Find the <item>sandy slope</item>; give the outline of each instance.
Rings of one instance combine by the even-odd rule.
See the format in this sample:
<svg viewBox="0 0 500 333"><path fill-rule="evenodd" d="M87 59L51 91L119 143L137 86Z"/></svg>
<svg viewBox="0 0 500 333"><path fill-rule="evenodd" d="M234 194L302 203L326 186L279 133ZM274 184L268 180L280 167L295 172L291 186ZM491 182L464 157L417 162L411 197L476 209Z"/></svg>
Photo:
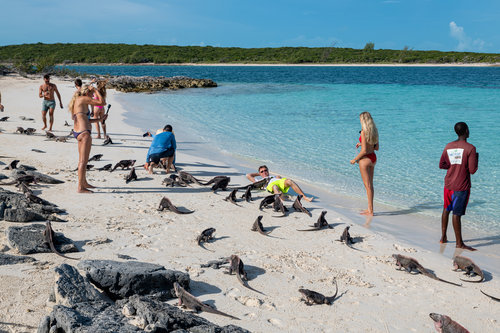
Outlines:
<svg viewBox="0 0 500 333"><path fill-rule="evenodd" d="M488 276L487 282L456 287L418 275L396 270L391 255L396 252L411 255L442 278L456 282L463 275L451 271L451 260L425 249L410 246L384 234L375 233L356 224L351 226L351 236L363 238L352 250L336 241L346 225L353 222L335 210L328 210L327 220L335 229L315 232L297 232L316 221L322 209L317 203L304 205L312 210L313 217L291 211L287 218L273 218L271 211L259 212L257 202L267 194L254 192L254 202L241 202L239 208L222 199L229 193L220 192L214 195L209 188L194 185L187 188L165 188L160 184L165 174L148 175L142 168L138 168L139 181L126 184L123 178L127 171L103 172L89 171L89 182L100 187L95 194L76 194L76 180L77 151L75 138L63 143L48 141L41 134L40 103L37 94L41 80L31 80L14 77L2 77L0 84L5 111L1 116L10 116L9 122L0 123L0 161L7 163L15 158L67 182L60 185L37 185L35 194L68 210L67 223L53 223L53 228L75 241L82 252L77 255L84 259L117 259L118 254L129 255L139 260L163 265L168 268L188 271L192 279L192 294L221 310L241 318L236 322L224 317L202 313L202 317L221 325L232 323L256 332L430 332L434 330L430 312L447 314L473 332L500 332L500 304L480 295L479 288L500 297L500 284L495 276ZM16 332L35 331L40 319L51 311L47 301L54 279L53 268L62 263L77 264L72 261L49 254L35 254L36 263L0 267L0 330ZM123 123L124 108L114 100L115 92L110 90L108 100L113 106L107 126L115 145L101 146L103 140L94 140L91 154L104 154L103 160L93 163L97 167L124 159L137 159L140 166L144 161L150 140L142 137L140 130ZM246 184L247 180L234 168L221 162L189 155L190 144L177 137L179 148L177 159L179 167L203 179L222 174L231 176L231 184ZM265 295L243 288L234 276L223 274L223 270L199 267L201 263L233 254L239 255L247 267L250 285ZM331 305L306 306L300 299L298 288L303 287L329 295L334 292L334 278L338 283L340 297ZM162 196L168 196L174 204L196 212L188 216L155 211ZM208 227L216 227L216 240L206 245L211 252L198 247L194 240L199 232ZM67 109L57 109L55 125L56 135L66 135L71 128L63 126L64 121L70 119ZM259 214L264 214L263 225L272 230L271 238L249 231L253 222ZM56 80L66 108L73 90L72 82ZM0 221L0 249L7 245L5 230L14 223ZM17 126L37 128L37 136L13 134ZM35 117L35 122L23 122L18 116ZM33 148L44 150L45 154L31 152ZM16 254L11 248L5 253Z"/></svg>

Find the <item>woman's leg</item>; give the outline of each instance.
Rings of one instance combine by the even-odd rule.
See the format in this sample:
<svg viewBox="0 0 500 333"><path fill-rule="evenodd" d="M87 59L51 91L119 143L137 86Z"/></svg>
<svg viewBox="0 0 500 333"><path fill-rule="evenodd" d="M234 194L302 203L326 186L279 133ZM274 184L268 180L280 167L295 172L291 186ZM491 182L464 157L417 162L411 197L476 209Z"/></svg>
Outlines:
<svg viewBox="0 0 500 333"><path fill-rule="evenodd" d="M101 121L100 122L102 127L103 133L103 137L106 138L107 136L106 124ZM101 117L103 117L105 113L104 108L102 110Z"/></svg>
<svg viewBox="0 0 500 333"><path fill-rule="evenodd" d="M98 124L100 123L99 121L94 123L96 127L97 136L95 137L98 139L102 138L101 137L100 125ZM101 109L94 107L94 118L96 118L96 119L101 117Z"/></svg>
<svg viewBox="0 0 500 333"><path fill-rule="evenodd" d="M87 188L94 188L87 183L86 176L86 169L89 157L92 140L89 132L85 131L78 136L79 163L78 166L78 187L77 191L80 193L93 193Z"/></svg>
<svg viewBox="0 0 500 333"><path fill-rule="evenodd" d="M362 158L359 162L360 171L364 185L366 190L368 202L368 209L360 214L366 215L373 216L373 208L374 190L373 183L374 169L374 165L372 161L368 158Z"/></svg>

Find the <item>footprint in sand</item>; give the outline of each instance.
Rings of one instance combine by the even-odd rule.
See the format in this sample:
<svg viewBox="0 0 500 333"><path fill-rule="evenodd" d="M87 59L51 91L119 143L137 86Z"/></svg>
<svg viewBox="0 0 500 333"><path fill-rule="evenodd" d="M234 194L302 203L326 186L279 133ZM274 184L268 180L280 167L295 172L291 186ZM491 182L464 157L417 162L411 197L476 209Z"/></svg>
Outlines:
<svg viewBox="0 0 500 333"><path fill-rule="evenodd" d="M393 246L396 250L404 252L412 253L417 252L417 250L413 248L406 248L398 244L393 244Z"/></svg>
<svg viewBox="0 0 500 333"><path fill-rule="evenodd" d="M268 322L273 325L279 328L283 328L284 326L281 320L274 318L270 318L272 319L268 319Z"/></svg>
<svg viewBox="0 0 500 333"><path fill-rule="evenodd" d="M261 300L257 298L254 298L245 296L243 297L237 297L236 300L240 303L246 306L253 307L260 307L264 302Z"/></svg>

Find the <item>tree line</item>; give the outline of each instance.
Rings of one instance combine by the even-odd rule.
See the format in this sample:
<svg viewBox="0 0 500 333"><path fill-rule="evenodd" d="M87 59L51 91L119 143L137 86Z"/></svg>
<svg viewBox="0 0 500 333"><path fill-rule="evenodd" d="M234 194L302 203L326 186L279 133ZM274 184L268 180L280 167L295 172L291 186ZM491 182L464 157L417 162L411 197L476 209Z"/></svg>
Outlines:
<svg viewBox="0 0 500 333"><path fill-rule="evenodd" d="M384 64L394 63L405 64L438 64L461 63L500 63L500 54L486 53L461 52L423 51L410 50L406 47L402 50L374 49L374 44L370 42L362 49L331 47L313 47L244 48L232 47L139 45L129 44L75 44L67 43L45 44L41 43L16 45L0 46L0 62L13 64L17 67L27 70L38 70L58 64L91 63L104 63L115 64L119 63L132 64L146 63L163 64L201 63L220 64L242 63L249 64L355 64L363 63Z"/></svg>

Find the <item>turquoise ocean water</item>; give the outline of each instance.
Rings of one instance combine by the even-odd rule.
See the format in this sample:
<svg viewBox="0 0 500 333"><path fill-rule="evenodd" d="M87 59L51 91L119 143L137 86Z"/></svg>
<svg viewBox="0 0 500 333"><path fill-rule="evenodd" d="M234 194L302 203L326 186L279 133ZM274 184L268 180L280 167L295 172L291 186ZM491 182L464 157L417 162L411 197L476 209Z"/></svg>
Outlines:
<svg viewBox="0 0 500 333"><path fill-rule="evenodd" d="M174 126L187 127L221 150L256 163L264 163L284 174L319 184L331 192L359 198L366 198L357 166L352 166L349 162L357 153L355 146L359 136L359 112L370 111L379 129L380 144L374 182L376 200L396 207L437 217L441 213L444 172L437 167L445 144L456 139L453 127L457 121L467 121L471 133L469 142L475 145L480 155L478 172L472 176L473 187L467 214L464 219L471 228L499 234L500 221L496 213L500 207L500 160L494 149L500 144L497 120L500 115L500 67L314 67L178 66L86 66L71 68L92 73L122 75L184 76L213 79L220 86L208 89L189 89L151 94L126 94L121 97L143 123L156 124L158 128L168 121Z"/></svg>

